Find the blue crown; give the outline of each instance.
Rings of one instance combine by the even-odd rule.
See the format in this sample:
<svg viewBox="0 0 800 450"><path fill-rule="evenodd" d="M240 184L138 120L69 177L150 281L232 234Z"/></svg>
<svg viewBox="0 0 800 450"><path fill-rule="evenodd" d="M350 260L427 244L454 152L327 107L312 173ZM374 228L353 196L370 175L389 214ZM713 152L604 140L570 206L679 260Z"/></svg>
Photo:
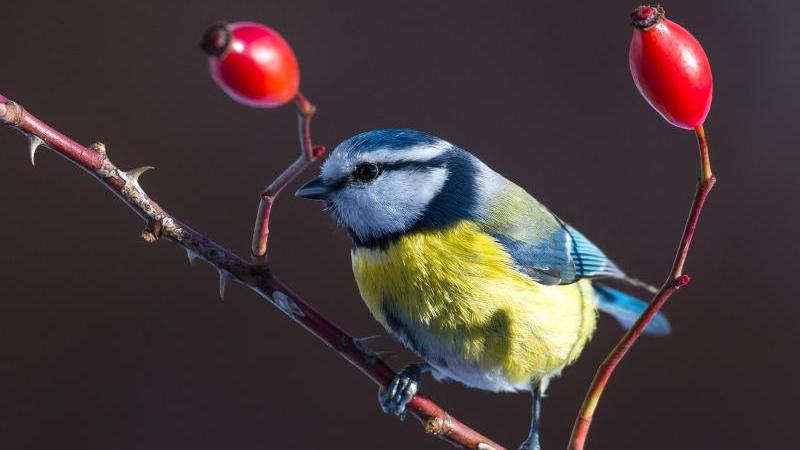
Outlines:
<svg viewBox="0 0 800 450"><path fill-rule="evenodd" d="M442 142L439 138L423 132L405 128L391 128L389 129L381 129L364 132L354 136L348 139L341 144L343 148L347 148L356 149L360 152L366 153L379 149L397 150L416 146L436 144Z"/></svg>

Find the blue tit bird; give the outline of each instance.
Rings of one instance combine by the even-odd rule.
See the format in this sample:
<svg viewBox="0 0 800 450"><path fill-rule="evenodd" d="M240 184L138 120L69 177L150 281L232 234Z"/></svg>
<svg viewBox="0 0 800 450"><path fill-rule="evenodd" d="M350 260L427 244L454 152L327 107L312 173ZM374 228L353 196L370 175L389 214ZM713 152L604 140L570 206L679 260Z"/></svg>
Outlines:
<svg viewBox="0 0 800 450"><path fill-rule="evenodd" d="M556 216L519 186L494 171L472 154L433 135L408 129L380 129L359 134L339 144L322 166L320 176L304 185L295 195L325 202L325 208L353 236L352 266L361 297L374 318L394 337L425 361L404 367L388 388L378 393L383 411L403 416L406 405L418 390L423 373L431 373L437 380L457 380L467 386L497 392L531 391L534 399L530 432L520 449L538 449L541 399L548 382L577 358L595 330L598 309L609 313L625 326L631 326L647 304L618 290L594 282L605 277L641 287L643 283L630 278L585 236ZM646 331L652 334L668 334L670 326L664 316L657 316Z"/></svg>

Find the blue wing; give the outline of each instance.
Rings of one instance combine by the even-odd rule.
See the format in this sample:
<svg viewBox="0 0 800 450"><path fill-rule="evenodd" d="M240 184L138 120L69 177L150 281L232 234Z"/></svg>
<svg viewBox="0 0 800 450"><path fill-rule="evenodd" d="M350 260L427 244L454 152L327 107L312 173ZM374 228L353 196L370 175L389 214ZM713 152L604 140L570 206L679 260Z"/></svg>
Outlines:
<svg viewBox="0 0 800 450"><path fill-rule="evenodd" d="M627 280L626 275L596 246L577 230L565 223L523 189L494 173L495 179L489 178L490 182L501 185L496 194L488 198L482 206L483 213L479 219L484 229L503 245L519 269L538 282L549 285L573 283L583 278L597 278L608 277Z"/></svg>
<svg viewBox="0 0 800 450"><path fill-rule="evenodd" d="M615 318L621 325L627 329L631 327L648 306L646 302L631 296L627 294L594 282L594 288L597 295L598 303L598 309L609 314ZM643 333L657 336L671 333L671 327L665 315L661 313L657 313L645 329Z"/></svg>
<svg viewBox="0 0 800 450"><path fill-rule="evenodd" d="M612 262L598 247L570 225L564 224L564 230L569 236L569 249L570 257L575 267L576 275L579 278L593 278L602 277L625 278L626 276L617 265Z"/></svg>
<svg viewBox="0 0 800 450"><path fill-rule="evenodd" d="M500 234L494 233L495 239L503 245L521 270L536 280L544 284L567 284L575 282L583 278L612 278L627 279L623 271L615 264L596 246L579 232L569 225L562 223L559 227L552 231L546 239L532 239L528 241L524 241Z"/></svg>

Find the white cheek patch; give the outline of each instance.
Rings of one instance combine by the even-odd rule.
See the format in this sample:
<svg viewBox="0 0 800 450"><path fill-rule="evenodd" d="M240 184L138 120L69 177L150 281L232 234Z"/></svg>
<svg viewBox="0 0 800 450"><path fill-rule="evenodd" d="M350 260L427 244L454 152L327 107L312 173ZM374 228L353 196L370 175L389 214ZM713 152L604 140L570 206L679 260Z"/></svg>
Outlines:
<svg viewBox="0 0 800 450"><path fill-rule="evenodd" d="M334 195L331 200L335 203L338 218L362 240L367 240L402 231L408 228L421 217L428 205L444 186L449 172L444 168L428 168L419 170L388 170L372 183L360 185L356 184L349 185Z"/></svg>

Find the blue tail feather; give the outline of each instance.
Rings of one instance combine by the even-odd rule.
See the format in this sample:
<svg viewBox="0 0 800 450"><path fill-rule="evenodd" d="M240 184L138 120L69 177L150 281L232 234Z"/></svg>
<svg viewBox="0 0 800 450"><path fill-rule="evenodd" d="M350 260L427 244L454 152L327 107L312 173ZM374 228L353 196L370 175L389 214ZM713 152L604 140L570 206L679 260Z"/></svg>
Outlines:
<svg viewBox="0 0 800 450"><path fill-rule="evenodd" d="M622 292L601 284L595 283L593 284L596 294L597 292L598 309L609 314L615 318L621 325L627 329L631 327L648 306L648 303ZM671 327L668 320L665 315L661 313L657 313L645 329L643 333L656 336L666 335L671 332Z"/></svg>

